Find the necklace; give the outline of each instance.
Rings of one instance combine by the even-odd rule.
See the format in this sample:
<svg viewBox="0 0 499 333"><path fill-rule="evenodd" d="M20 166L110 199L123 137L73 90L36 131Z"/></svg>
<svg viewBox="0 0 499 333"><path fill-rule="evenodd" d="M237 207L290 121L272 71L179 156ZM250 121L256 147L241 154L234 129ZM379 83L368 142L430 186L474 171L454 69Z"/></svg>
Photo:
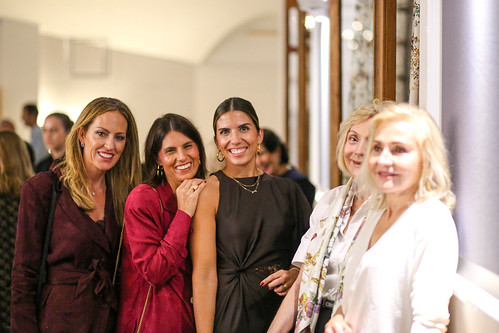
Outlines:
<svg viewBox="0 0 499 333"><path fill-rule="evenodd" d="M244 184L235 178L228 176L232 179L242 188L247 191L253 194L257 192L260 181L260 179L261 175L259 174L255 183L247 185L248 184ZM249 189L251 188L254 187L254 189L253 190Z"/></svg>

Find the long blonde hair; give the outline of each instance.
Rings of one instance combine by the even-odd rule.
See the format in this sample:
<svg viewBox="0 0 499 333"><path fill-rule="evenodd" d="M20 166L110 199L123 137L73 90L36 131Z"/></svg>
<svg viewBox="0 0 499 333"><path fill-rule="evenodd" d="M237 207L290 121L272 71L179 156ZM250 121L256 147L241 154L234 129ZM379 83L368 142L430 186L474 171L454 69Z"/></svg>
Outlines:
<svg viewBox="0 0 499 333"><path fill-rule="evenodd" d="M451 209L455 206L456 199L451 189L452 185L448 164L447 152L445 146L443 137L439 128L429 114L424 110L408 104L396 104L384 108L382 112L374 117L371 122L368 146L366 153L367 160L373 148L374 135L379 128L383 125L390 122L405 122L412 126L415 139L421 153L422 163L422 169L416 193L414 198L416 202L421 202L431 198L437 198ZM363 163L359 175L359 182L363 187L362 191L366 194L373 194L375 199L375 205L378 207L384 207L386 202L386 195L381 193L376 187L368 168L368 163Z"/></svg>
<svg viewBox="0 0 499 333"><path fill-rule="evenodd" d="M9 131L0 131L0 194L9 196L15 198L19 198L22 184L33 175L33 169L32 165L26 144L16 133Z"/></svg>
<svg viewBox="0 0 499 333"><path fill-rule="evenodd" d="M107 112L118 111L124 116L127 122L126 144L123 152L120 158L114 167L106 172L106 179L110 183L113 193L113 201L115 214L118 224L122 225L124 213L124 208L127 197L130 191L141 182L141 171L137 128L134 117L129 109L124 103L117 99L104 97L100 97L90 102L82 111L72 128L66 140L66 151L65 156L57 167L61 169L62 175L61 179L63 183L68 189L70 194L76 205L85 210L91 210L95 207L91 192L88 185L87 175L83 161L83 149L80 145L79 134L81 132L85 133L93 121L99 116Z"/></svg>

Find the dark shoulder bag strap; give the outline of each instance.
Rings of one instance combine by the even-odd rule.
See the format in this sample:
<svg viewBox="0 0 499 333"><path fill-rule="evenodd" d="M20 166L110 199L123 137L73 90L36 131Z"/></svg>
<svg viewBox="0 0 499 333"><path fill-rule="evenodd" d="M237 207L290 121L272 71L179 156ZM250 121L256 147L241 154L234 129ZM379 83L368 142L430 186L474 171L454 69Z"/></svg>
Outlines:
<svg viewBox="0 0 499 333"><path fill-rule="evenodd" d="M52 173L49 174L52 176L52 193L48 218L45 230L42 255L40 264L39 273L36 292L37 303L40 307L42 288L46 281L46 276L47 257L51 239L53 221L54 217L54 213L57 200L57 186L58 180L56 176Z"/></svg>

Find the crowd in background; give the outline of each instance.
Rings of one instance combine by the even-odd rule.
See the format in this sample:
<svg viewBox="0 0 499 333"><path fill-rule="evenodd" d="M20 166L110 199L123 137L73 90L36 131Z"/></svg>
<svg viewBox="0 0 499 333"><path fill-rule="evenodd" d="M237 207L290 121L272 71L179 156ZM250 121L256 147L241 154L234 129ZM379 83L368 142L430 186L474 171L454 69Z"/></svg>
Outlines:
<svg viewBox="0 0 499 333"><path fill-rule="evenodd" d="M340 126L335 157L343 176L350 177L346 184L330 190L315 202L316 188L302 172L290 164L287 146L271 129L262 128L252 103L240 97L227 98L214 110L212 134L218 149L216 159L225 166L209 174L203 140L194 123L179 114L167 113L154 120L145 141L144 160L141 164L137 128L133 113L120 99L101 97L89 102L74 123L61 111L47 116L41 129L37 125L38 110L34 104L24 105L21 118L31 131L30 144L20 139L11 120L0 121L0 221L2 232L0 259L0 322L2 330L14 332L192 332L444 332L449 322L448 302L452 294L452 277L456 270L458 254L457 234L451 212L455 204L442 134L427 112L409 105L377 100L353 110Z"/></svg>

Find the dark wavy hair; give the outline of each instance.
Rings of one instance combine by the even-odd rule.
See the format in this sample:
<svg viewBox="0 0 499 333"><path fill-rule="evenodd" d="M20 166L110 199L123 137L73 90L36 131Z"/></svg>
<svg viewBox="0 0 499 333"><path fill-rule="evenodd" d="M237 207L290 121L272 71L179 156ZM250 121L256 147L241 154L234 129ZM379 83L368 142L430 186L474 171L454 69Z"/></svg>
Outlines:
<svg viewBox="0 0 499 333"><path fill-rule="evenodd" d="M200 133L191 121L180 115L172 113L168 113L159 118L156 119L150 129L145 144L145 156L144 173L145 183L152 186L156 186L160 185L166 181L164 175L156 175L157 162L159 151L161 150L164 137L171 131L176 131L182 133L190 139L196 144L199 151L200 159L200 165L196 173L195 178L199 178L204 179L207 173L206 166L206 157L204 145Z"/></svg>

